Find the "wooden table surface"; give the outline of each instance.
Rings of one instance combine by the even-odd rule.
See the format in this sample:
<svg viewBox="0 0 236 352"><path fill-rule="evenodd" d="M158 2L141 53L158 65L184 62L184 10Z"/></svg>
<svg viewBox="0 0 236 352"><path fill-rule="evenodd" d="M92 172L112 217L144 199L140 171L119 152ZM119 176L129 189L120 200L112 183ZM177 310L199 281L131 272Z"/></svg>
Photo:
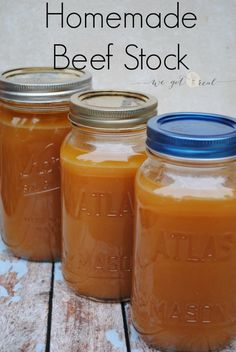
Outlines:
<svg viewBox="0 0 236 352"><path fill-rule="evenodd" d="M130 352L152 352L138 336L130 322L129 304L107 304L93 302L76 296L66 285L62 277L60 263L53 264L28 262L14 257L9 253L0 240L0 352ZM236 343L221 352L236 352Z"/></svg>

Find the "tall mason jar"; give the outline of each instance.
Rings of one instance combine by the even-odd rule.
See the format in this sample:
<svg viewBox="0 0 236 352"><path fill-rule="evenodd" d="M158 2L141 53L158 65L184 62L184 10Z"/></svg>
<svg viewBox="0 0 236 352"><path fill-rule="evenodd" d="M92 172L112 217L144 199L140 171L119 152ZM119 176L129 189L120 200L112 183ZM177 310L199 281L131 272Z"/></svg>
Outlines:
<svg viewBox="0 0 236 352"><path fill-rule="evenodd" d="M67 117L69 109L69 102L71 94L91 88L91 75L86 72L70 69L60 70L44 67L34 67L11 70L3 72L0 77L0 132L1 136L0 153L0 183L2 222L3 228L2 234L4 242L16 256L38 261L58 260L61 255L61 216L60 193L60 169L59 156L61 143L66 135L70 130L70 125Z"/></svg>
<svg viewBox="0 0 236 352"><path fill-rule="evenodd" d="M137 169L146 158L145 149L145 143L146 123L149 118L156 115L157 103L156 98L143 93L120 91L92 91L73 96L71 105L70 118L72 125L72 130L66 138L61 149L62 189L63 231L63 272L65 279L71 288L78 294L95 300L106 301L120 301L129 299L131 284L134 211L134 181Z"/></svg>
<svg viewBox="0 0 236 352"><path fill-rule="evenodd" d="M236 127L235 120L220 115L196 113L173 113L151 119L148 123L147 132L147 143L148 158L138 172L136 180L136 196L137 200L132 301L132 319L135 327L148 344L157 348L168 351L205 352L219 350L236 338Z"/></svg>

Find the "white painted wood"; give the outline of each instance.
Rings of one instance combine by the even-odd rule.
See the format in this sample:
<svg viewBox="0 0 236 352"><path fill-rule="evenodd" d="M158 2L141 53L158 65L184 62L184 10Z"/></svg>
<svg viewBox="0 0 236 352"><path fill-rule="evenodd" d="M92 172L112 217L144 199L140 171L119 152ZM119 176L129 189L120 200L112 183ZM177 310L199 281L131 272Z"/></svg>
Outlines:
<svg viewBox="0 0 236 352"><path fill-rule="evenodd" d="M77 296L68 288L63 279L61 273L60 264L55 264L55 274L52 318L51 343L51 352L127 352L124 333L122 313L120 304L98 303Z"/></svg>
<svg viewBox="0 0 236 352"><path fill-rule="evenodd" d="M6 249L2 241L0 239L0 332L0 352L45 352L47 325L48 305L51 276L51 269L52 265L49 263L33 263L13 257Z"/></svg>
<svg viewBox="0 0 236 352"><path fill-rule="evenodd" d="M46 344L48 306L51 275L51 263L33 263L13 257L6 249L4 245L0 240L0 352L45 352ZM62 277L59 262L55 265L53 306L51 328L51 352L127 352L121 308L121 304L106 304L98 303L76 296L67 286ZM132 326L130 316L130 308L127 303L125 310L129 333L131 352L161 352L150 348L144 343ZM236 340L230 347L226 348L221 352L236 352Z"/></svg>

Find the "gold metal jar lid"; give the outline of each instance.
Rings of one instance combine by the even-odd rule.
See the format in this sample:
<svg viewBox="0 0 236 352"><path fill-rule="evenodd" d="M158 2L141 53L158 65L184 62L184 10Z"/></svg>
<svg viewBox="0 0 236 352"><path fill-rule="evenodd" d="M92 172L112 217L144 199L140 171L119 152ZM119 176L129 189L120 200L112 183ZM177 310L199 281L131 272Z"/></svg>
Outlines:
<svg viewBox="0 0 236 352"><path fill-rule="evenodd" d="M101 128L120 128L133 127L141 124L145 124L149 118L156 116L158 103L156 98L153 96L148 94L130 91L97 90L95 91L90 91L79 94L76 94L71 97L70 112L69 116L70 120L73 124Z"/></svg>
<svg viewBox="0 0 236 352"><path fill-rule="evenodd" d="M0 99L10 101L25 103L36 103L69 102L71 95L75 93L91 89L92 77L90 73L69 68L67 69L54 69L50 67L29 67L23 68L5 71L0 74Z"/></svg>

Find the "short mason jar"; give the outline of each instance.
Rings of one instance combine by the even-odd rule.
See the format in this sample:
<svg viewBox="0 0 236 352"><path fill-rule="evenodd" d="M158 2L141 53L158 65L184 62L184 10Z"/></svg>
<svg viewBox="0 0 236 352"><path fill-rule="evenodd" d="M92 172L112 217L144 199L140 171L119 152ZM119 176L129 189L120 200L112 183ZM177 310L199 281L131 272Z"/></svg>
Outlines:
<svg viewBox="0 0 236 352"><path fill-rule="evenodd" d="M219 115L196 113L173 113L154 118L148 122L147 133L147 143L148 158L137 173L136 184L136 196L137 200L132 299L132 318L134 326L148 344L163 350L197 352L215 351L229 344L236 336L236 127L236 123L233 119Z"/></svg>
<svg viewBox="0 0 236 352"><path fill-rule="evenodd" d="M120 301L129 299L131 282L131 265L133 238L134 206L134 181L137 169L145 159L145 139L146 123L149 118L156 115L157 103L155 98L146 94L122 91L93 91L72 96L70 118L73 127L63 144L61 150L63 229L63 270L64 278L72 289L78 294L95 300L108 301Z"/></svg>
<svg viewBox="0 0 236 352"><path fill-rule="evenodd" d="M71 69L59 70L43 67L34 67L11 70L2 73L0 77L0 132L1 136L0 155L0 175L1 207L3 227L3 240L13 253L17 256L37 261L48 261L60 259L61 254L61 221L59 156L61 143L70 130L68 115L70 98L73 93L83 91L91 88L91 75L86 72Z"/></svg>

